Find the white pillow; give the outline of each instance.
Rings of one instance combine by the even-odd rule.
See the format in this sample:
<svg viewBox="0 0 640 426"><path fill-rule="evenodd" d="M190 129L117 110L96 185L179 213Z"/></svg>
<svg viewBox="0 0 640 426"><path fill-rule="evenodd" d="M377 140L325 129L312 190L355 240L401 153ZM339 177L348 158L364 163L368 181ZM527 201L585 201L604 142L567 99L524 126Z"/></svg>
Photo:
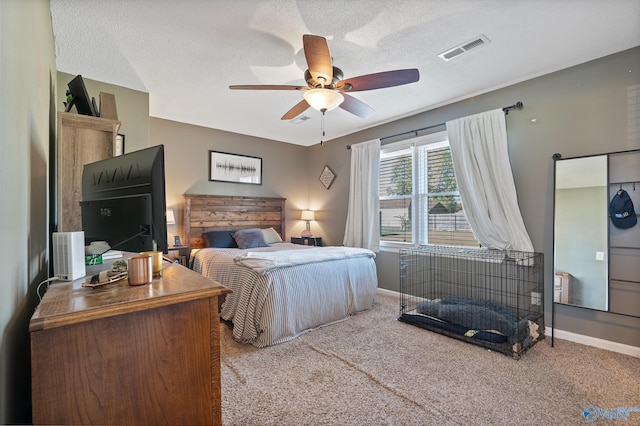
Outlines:
<svg viewBox="0 0 640 426"><path fill-rule="evenodd" d="M264 239L267 244L282 242L282 239L275 229L271 227L272 228L262 229L263 236L264 234Z"/></svg>

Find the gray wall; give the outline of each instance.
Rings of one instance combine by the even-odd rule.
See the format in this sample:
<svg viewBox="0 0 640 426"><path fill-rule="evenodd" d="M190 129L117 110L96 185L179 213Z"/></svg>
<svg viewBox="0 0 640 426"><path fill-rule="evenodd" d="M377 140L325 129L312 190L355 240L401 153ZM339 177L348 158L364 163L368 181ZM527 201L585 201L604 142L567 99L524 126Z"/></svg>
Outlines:
<svg viewBox="0 0 640 426"><path fill-rule="evenodd" d="M0 247L0 257L3 261L0 289L0 424L31 422L30 361L28 323L37 303L35 292L38 283L47 278L48 264L48 220L49 148L55 137L55 97L56 85L54 43L49 4L47 0L0 0L0 234L4 240Z"/></svg>
<svg viewBox="0 0 640 426"><path fill-rule="evenodd" d="M115 95L128 152L163 142L167 148L168 198L171 206L180 205L180 197L183 192L230 193L285 196L288 200L288 234L297 235L305 225L297 219L298 209L310 208L319 210L313 232L331 244L342 243L348 195L349 155L346 145L443 122L447 120L523 101L526 108L507 117L511 161L524 220L536 250L545 252L546 300L545 309L549 318L552 290L552 153L559 152L566 156L586 155L640 147L638 130L633 130L627 117L638 117L627 108L629 95L639 91L640 48L628 51L472 98L307 149L275 142L148 118L148 94L89 82L88 89L93 97L101 90ZM0 293L0 326L2 333L0 352L0 423L30 423L30 376L28 322L37 302L35 287L47 277L49 233L49 146L55 142L56 108L61 108L69 75L55 72L55 52L49 4L46 0L0 0L0 94L0 227L5 243L0 248L4 264ZM561 329L636 346L640 340L640 319L566 306L560 306L556 326ZM265 174L263 186L225 184L208 182L206 152L210 149L264 157ZM382 252L377 260L381 288L398 289L397 254ZM325 164L338 175L328 191L316 180Z"/></svg>
<svg viewBox="0 0 640 426"><path fill-rule="evenodd" d="M149 139L149 95L148 93L125 88L118 86L89 79L82 76L89 96L95 98L98 105L100 92L112 94L115 96L118 119L122 124L118 132L125 135L125 152L136 151L150 146ZM66 98L67 85L76 75L62 72L57 72L57 79L58 93L56 107L60 110L64 110L63 102ZM74 107L71 112L76 112Z"/></svg>
<svg viewBox="0 0 640 426"><path fill-rule="evenodd" d="M640 148L640 132L637 127L638 115L637 95L640 83L640 48L635 48L564 70L507 87L342 138L311 147L307 159L309 171L320 170L326 164L338 171L339 178L328 192L318 185L310 184L309 198L311 203L318 202L330 209L331 215L324 224L324 231L332 243L340 243L344 228L348 195L348 156L347 145L442 123L448 120L512 104L519 100L524 103L524 110L511 112L507 117L510 159L523 218L535 249L545 254L545 308L547 325L551 325L551 305L553 294L552 254L553 246L553 153L560 153L565 157L586 155ZM568 306L558 306L555 327L567 331L630 345L640 346L640 319ZM377 261L380 287L399 291L398 255L394 252L380 252Z"/></svg>
<svg viewBox="0 0 640 426"><path fill-rule="evenodd" d="M175 211L177 225L168 227L169 240L172 235L182 235L183 193L200 194L269 196L286 198L286 237L299 234L304 227L304 222L299 220L300 210L307 208L308 198L307 187L306 148L285 143L165 120L152 117L150 124L151 145L165 144L165 158L167 206ZM210 150L262 158L262 185L213 182L208 180L209 154Z"/></svg>
<svg viewBox="0 0 640 426"><path fill-rule="evenodd" d="M125 135L125 153L156 145L165 144L165 156L167 207L174 210L177 224L168 226L168 237L171 242L174 235L182 235L183 193L235 195L272 196L287 198L286 235L299 235L305 224L299 220L300 210L313 207L308 205L306 160L306 148L289 144L156 118L149 116L149 94L93 80L83 77L89 96L95 97L97 103L100 91L115 95L118 117L122 125L119 132ZM263 161L263 185L232 184L208 181L208 160L209 150L261 157ZM76 75L58 72L57 81L60 88L57 98L57 107L62 109L68 82Z"/></svg>
<svg viewBox="0 0 640 426"><path fill-rule="evenodd" d="M374 128L307 148L154 118L150 120L150 145L164 144L167 150L167 190L168 206L176 211L178 225L169 228L169 235L181 234L182 193L204 193L281 196L287 198L287 236L298 235L305 225L298 219L299 209L316 209L316 219L311 230L328 245L342 245L347 210L350 160L348 145L442 123L448 120L523 101L525 110L511 112L507 117L510 158L524 221L536 250L545 254L545 308L547 325L551 324L551 309L553 278L553 154L557 152L569 157L640 148L640 134L631 119L637 116L637 107L628 104L639 91L640 47L520 83ZM572 307L558 306L555 327L567 331L636 346L640 340L640 319ZM209 149L263 157L264 181L262 186L207 182L208 153ZM398 259L396 252L379 252L377 260L380 287L399 291ZM328 191L317 179L326 164L334 171L337 177Z"/></svg>

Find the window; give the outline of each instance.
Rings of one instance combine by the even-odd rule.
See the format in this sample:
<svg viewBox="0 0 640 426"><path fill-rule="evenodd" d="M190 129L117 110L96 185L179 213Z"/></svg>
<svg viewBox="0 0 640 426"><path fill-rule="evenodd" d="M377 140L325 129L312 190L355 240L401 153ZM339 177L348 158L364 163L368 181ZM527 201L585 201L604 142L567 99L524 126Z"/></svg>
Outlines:
<svg viewBox="0 0 640 426"><path fill-rule="evenodd" d="M479 243L475 239L465 216L457 185L446 131L435 134L419 137L410 140L387 145L382 147L380 159L380 240L382 245L404 244L413 245L433 244L478 247Z"/></svg>

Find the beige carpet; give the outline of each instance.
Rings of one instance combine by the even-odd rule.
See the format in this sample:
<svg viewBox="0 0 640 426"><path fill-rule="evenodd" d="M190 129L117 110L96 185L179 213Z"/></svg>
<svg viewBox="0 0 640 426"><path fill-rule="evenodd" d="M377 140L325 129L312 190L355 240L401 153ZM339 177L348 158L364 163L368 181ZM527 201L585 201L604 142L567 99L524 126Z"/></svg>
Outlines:
<svg viewBox="0 0 640 426"><path fill-rule="evenodd" d="M593 406L607 410L640 407L640 359L557 339L552 349L549 338L538 343L519 360L397 321L398 301L396 297L379 293L373 309L355 316L343 322L315 330L287 343L261 349L233 342L228 325L222 324L222 377L223 425L506 425L583 425L587 422L582 414L586 406ZM596 424L640 425L640 412L629 412L626 421L597 418Z"/></svg>

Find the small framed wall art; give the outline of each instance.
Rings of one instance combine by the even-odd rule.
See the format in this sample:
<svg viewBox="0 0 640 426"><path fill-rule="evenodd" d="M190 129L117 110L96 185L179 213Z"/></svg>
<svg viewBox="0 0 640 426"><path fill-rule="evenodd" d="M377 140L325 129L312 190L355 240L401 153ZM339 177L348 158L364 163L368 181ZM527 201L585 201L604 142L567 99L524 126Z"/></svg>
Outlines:
<svg viewBox="0 0 640 426"><path fill-rule="evenodd" d="M209 151L210 157L209 167L210 171L209 176L210 181L241 183L262 185L262 158L249 156L239 155L214 151Z"/></svg>
<svg viewBox="0 0 640 426"><path fill-rule="evenodd" d="M326 189L329 189L331 185L335 178L335 175L331 169L327 166L325 166L319 178L320 181Z"/></svg>

